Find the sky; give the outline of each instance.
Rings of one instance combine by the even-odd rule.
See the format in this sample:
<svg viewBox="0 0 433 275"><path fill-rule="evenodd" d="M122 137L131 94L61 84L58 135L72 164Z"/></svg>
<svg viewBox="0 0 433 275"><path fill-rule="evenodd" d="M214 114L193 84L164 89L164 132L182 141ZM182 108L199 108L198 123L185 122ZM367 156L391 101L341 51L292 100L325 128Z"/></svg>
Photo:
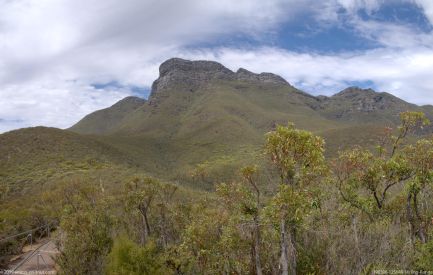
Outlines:
<svg viewBox="0 0 433 275"><path fill-rule="evenodd" d="M421 105L433 104L433 0L427 0L170 0L0 0L0 133L14 129L41 125L62 128L68 128L90 112L110 106L124 97L131 95L147 98L152 83L158 76L158 65L168 58L177 57L193 60L216 60L234 71L241 67L254 72L272 72L280 75L296 87L314 95L331 95L349 86L355 86L389 92L407 101Z"/></svg>

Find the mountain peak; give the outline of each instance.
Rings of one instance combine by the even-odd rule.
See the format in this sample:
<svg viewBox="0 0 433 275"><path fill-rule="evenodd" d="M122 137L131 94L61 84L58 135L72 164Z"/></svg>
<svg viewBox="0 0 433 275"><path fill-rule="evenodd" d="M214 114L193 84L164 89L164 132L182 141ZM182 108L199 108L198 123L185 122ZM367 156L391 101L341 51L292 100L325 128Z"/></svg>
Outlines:
<svg viewBox="0 0 433 275"><path fill-rule="evenodd" d="M159 78L153 83L150 98L151 99L155 96L156 92L165 89L174 89L178 90L180 86L187 87L190 91L194 90L213 79L233 80L235 73L230 70L219 63L214 61L206 61L202 60L196 61L192 61L179 58L171 58L162 63L159 68Z"/></svg>
<svg viewBox="0 0 433 275"><path fill-rule="evenodd" d="M389 112L394 112L394 117L397 117L400 112L416 107L415 106L400 99L388 93L382 92L377 92L370 88L364 89L357 87L349 87L330 97L322 97L318 99L321 101L321 108L334 116L339 118L343 117L350 118L360 113L370 113L378 111Z"/></svg>
<svg viewBox="0 0 433 275"><path fill-rule="evenodd" d="M235 73L218 62L202 60L192 61L179 58L171 58L162 63L159 68L159 78L152 84L152 91L150 96L151 102L157 91L168 89L171 90L178 90L182 87L190 91L193 91L202 86L207 84L210 80L226 80L230 81L234 80L251 81L274 84L285 85L291 85L281 77L272 73L265 72L258 74L249 71L245 69L241 68Z"/></svg>
<svg viewBox="0 0 433 275"><path fill-rule="evenodd" d="M236 73L239 79L242 79L240 78L244 77L248 79L249 78L254 77L258 74L256 74L250 71L243 68L239 68Z"/></svg>
<svg viewBox="0 0 433 275"><path fill-rule="evenodd" d="M173 72L177 73L182 72L198 72L202 73L207 72L220 73L229 74L233 74L233 72L218 62L201 60L195 61L186 60L181 58L171 58L162 63L159 68L160 76L161 78Z"/></svg>
<svg viewBox="0 0 433 275"><path fill-rule="evenodd" d="M377 95L378 93L374 91L374 90L370 88L364 89L356 86L352 86L347 88L332 96L333 97L344 97L348 98L351 97L366 96L373 95Z"/></svg>

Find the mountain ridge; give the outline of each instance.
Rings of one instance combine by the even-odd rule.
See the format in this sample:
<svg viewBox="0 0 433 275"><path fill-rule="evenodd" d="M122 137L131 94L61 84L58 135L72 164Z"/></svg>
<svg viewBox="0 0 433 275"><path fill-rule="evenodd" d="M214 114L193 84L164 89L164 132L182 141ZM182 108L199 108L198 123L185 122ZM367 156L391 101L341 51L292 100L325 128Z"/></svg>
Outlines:
<svg viewBox="0 0 433 275"><path fill-rule="evenodd" d="M289 121L294 123L298 127L312 132L325 138L327 156L334 157L339 150L356 145L369 146L379 139L385 127L397 125L400 112L409 110L426 112L429 118L433 118L433 108L428 106L418 106L407 102L387 93L378 93L370 89L363 89L356 87L349 87L330 97L310 95L298 89L277 75L266 73L257 74L241 68L234 72L216 62L171 59L160 65L160 75L152 86L152 92L147 100L137 97L127 97L107 108L89 114L65 132L74 132L76 136L83 136L83 139L73 138L73 147L86 152L91 140L106 147L99 147L101 152L109 153L107 159L114 160L127 160L128 165L141 169L147 173L169 180L183 179L187 182L193 181L192 176L198 165L205 165L219 182L229 180L237 173L239 166L262 162L261 151L265 133L274 129L276 125L285 125ZM56 139L54 132L46 131L46 139ZM430 134L433 128L426 128L423 134Z"/></svg>
<svg viewBox="0 0 433 275"><path fill-rule="evenodd" d="M357 120L356 114L366 115L381 111L382 121L389 122L398 120L398 113L411 109L421 109L429 111L430 108L409 103L388 93L375 91L371 89L363 89L355 86L349 87L331 96L314 96L294 87L280 76L270 73L254 73L242 68L234 72L217 62L204 60L192 61L179 58L171 58L161 64L159 69L160 75L154 82L148 99L143 101L132 109L131 113L139 109L143 112L148 112L151 108L155 112L155 108L167 98L173 97L173 93L183 92L182 97L187 97L193 100L194 94L210 89L205 88L215 82L234 84L236 90L246 90L245 85L265 86L262 91L271 94L273 89L288 88L287 93L296 94L298 104L304 105L318 112L320 116L334 120ZM104 125L104 123L89 122L89 116L96 119L99 110L78 122L68 129L79 133L92 134L103 134L115 132L121 128L129 128L120 124L128 114L124 113L118 115L116 120L103 127L93 127L93 124ZM101 111L110 113L111 108L115 109L124 104L120 101L112 106ZM179 103L174 109L188 108L187 104L181 108Z"/></svg>

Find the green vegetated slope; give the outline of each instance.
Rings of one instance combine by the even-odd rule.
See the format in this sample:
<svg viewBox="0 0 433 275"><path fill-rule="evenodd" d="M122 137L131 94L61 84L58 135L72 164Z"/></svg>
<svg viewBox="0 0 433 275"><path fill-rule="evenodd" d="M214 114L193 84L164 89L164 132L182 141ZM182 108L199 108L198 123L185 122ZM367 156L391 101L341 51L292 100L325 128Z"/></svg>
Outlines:
<svg viewBox="0 0 433 275"><path fill-rule="evenodd" d="M311 109L307 107L296 97L291 97L294 88L269 84L257 87L254 83L242 82L231 83L226 81L215 81L208 86L194 92L187 92L172 90L162 91L168 95L145 105L133 112L130 117L126 118L123 125L115 134L101 138L104 142L108 142L120 150L134 155L139 162L145 163L150 162L146 166L152 165L152 171L165 173L170 172L180 173L191 170L195 164L206 161L215 162L224 157L229 163L231 158L233 163L256 157L259 153L264 140L264 133L268 132L277 124L285 124L289 120L301 125L305 125L309 129L328 129L337 125L333 122L322 118Z"/></svg>
<svg viewBox="0 0 433 275"><path fill-rule="evenodd" d="M81 123L74 126L74 131L86 134L90 133L101 134L110 132L110 129L114 128L120 125L125 116L127 116L136 109L144 104L146 100L140 98L134 97L126 97L115 104L109 108L99 110L88 115L81 121Z"/></svg>
<svg viewBox="0 0 433 275"><path fill-rule="evenodd" d="M26 190L30 191L43 186L54 179L58 179L72 173L83 172L93 169L102 169L110 166L121 165L125 167L134 167L130 157L113 148L90 137L83 136L75 133L54 128L40 127L35 127L12 131L4 134L0 135L0 181L4 194L19 190L21 191Z"/></svg>
<svg viewBox="0 0 433 275"><path fill-rule="evenodd" d="M118 123L106 124L106 117L112 117L111 113L117 113L119 108L123 110L128 109L129 101L120 102L105 110L103 117L99 111L89 115L69 129L77 133L99 135L99 140L131 156L150 172L160 176L178 179L190 175L198 164L206 163L210 170L224 169L228 171L237 170L232 166L256 161L260 156L265 133L273 129L276 124L285 124L289 121L295 123L298 127L312 131L325 137L329 156L335 155L338 149L358 145L368 145L382 134L384 126L394 126L398 121L399 112L410 110L424 110L431 117L431 108L413 105L387 93L377 93L369 89L349 88L331 97L314 97L295 88L278 76L269 73L255 74L243 69L233 72L216 62L202 61L188 61L180 59L170 59L160 66L160 76L153 85L151 94L147 102L135 100L141 106L134 105L129 112L124 111ZM103 132L99 125L106 125ZM219 172L224 180L224 172Z"/></svg>

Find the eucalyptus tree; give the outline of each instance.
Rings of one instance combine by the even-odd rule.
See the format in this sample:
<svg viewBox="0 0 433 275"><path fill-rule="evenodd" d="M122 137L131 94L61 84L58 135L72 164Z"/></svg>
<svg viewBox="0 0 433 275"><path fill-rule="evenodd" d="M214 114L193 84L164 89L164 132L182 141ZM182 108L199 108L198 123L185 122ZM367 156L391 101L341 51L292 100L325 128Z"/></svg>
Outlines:
<svg viewBox="0 0 433 275"><path fill-rule="evenodd" d="M400 194L406 197L406 218L410 226L412 239L417 238L423 243L427 242L427 232L429 223L426 212L421 209L419 199L423 191L433 183L433 139L420 139L412 145L408 138L409 134L421 131L423 127L430 123L423 112L402 112L400 116L401 124L398 128L395 136L389 127L377 148L377 153L367 149L356 148L342 152L334 163L333 168L339 192L343 200L353 207L357 208L367 215L370 221L380 219L383 214L390 213L388 207L390 190L394 187L399 186Z"/></svg>
<svg viewBox="0 0 433 275"><path fill-rule="evenodd" d="M256 199L256 204L252 211L250 211L253 217L253 247L254 255L253 255L255 270L257 275L262 275L262 266L260 257L261 253L261 234L260 223L261 219L260 215L261 207L261 193L257 182L255 181L254 176L257 172L257 167L253 166L244 167L241 171L242 175L254 191Z"/></svg>
<svg viewBox="0 0 433 275"><path fill-rule="evenodd" d="M222 183L217 186L217 194L219 199L223 202L224 210L229 213L230 221L224 226L222 239L230 239L232 244L237 244L236 247L231 245L226 247L232 247L236 250L240 251L245 248L245 245L237 245L243 243L250 247L250 270L253 270L255 274L259 275L263 274L261 255L261 247L262 243L261 236L261 193L256 180L257 166L248 166L241 169L241 173L244 180L240 182ZM232 254L237 254L234 250Z"/></svg>
<svg viewBox="0 0 433 275"><path fill-rule="evenodd" d="M376 147L377 152L364 148L357 147L339 153L337 160L333 164L333 169L338 189L343 200L350 205L360 210L367 215L371 222L386 210L388 201L388 194L393 187L409 182L415 177L417 173L416 169L410 164L405 152L408 134L418 131L429 122L423 113L417 112L405 112L400 114L401 125L397 128L397 135L393 135L393 130L390 128L386 128L385 134L382 139Z"/></svg>
<svg viewBox="0 0 433 275"><path fill-rule="evenodd" d="M296 238L298 227L302 224L305 214L308 210L311 204L312 196L309 190L309 186L313 184L317 184L323 177L327 170L324 155L324 140L320 137L314 135L307 131L295 129L294 125L289 123L288 126L277 126L276 130L271 132L266 135L265 149L272 163L277 170L280 178L279 187L279 191L273 198L270 207L273 211L269 211L275 220L279 221L275 226L279 228L280 236L280 260L281 270L283 275L292 274L296 274L297 266L297 242Z"/></svg>
<svg viewBox="0 0 433 275"><path fill-rule="evenodd" d="M112 246L112 240L111 236L114 223L111 213L110 208L112 204L111 198L103 195L97 187L80 180L73 180L60 187L59 198L63 207L63 212L60 221L60 226L59 235L57 236L60 253L56 260L61 270L60 274L101 274L104 269L104 261Z"/></svg>
<svg viewBox="0 0 433 275"><path fill-rule="evenodd" d="M431 188L433 185L433 139L421 139L413 145L409 145L405 150L405 154L414 176L408 182L406 186L406 207L407 219L410 225L411 233L412 237L418 237L422 243L426 243L428 240L428 227L433 221L432 205L421 204L420 198L427 188ZM431 202L431 198L427 198L427 202Z"/></svg>
<svg viewBox="0 0 433 275"><path fill-rule="evenodd" d="M157 195L160 184L157 180L150 178L145 178L135 177L130 181L126 183L125 188L125 206L128 213L134 214L138 213L140 217L140 241L141 245L144 245L148 239L152 231L149 217L151 208Z"/></svg>

